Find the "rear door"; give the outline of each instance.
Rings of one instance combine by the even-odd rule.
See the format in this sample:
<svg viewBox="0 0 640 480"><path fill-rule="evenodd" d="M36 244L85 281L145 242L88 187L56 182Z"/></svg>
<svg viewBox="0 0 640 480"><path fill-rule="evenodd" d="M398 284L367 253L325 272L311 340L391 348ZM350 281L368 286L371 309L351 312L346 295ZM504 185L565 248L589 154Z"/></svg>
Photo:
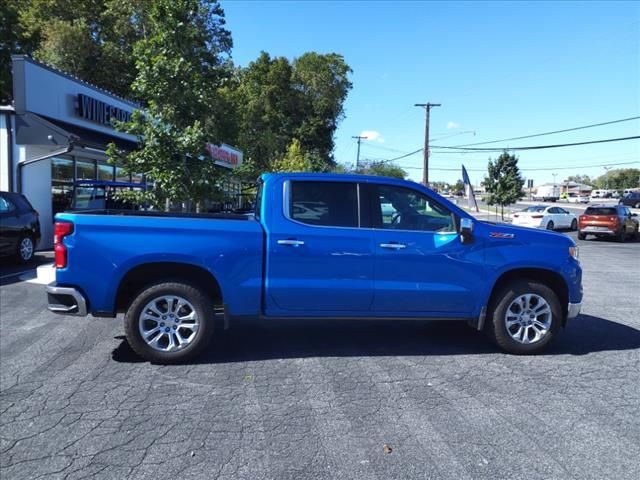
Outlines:
<svg viewBox="0 0 640 480"><path fill-rule="evenodd" d="M339 316L347 312L367 312L370 308L373 295L373 243L371 230L360 229L359 184L351 181L324 181L296 179L285 181L272 192L275 196L273 204L283 203L283 209L269 212L270 218L264 223L267 231L266 300L265 308L268 315L296 315L304 312L305 316L316 314L323 316Z"/></svg>
<svg viewBox="0 0 640 480"><path fill-rule="evenodd" d="M393 185L373 184L368 187L369 218L374 229L375 261L375 289L372 311L381 315L467 317L476 309L476 297L474 293L483 282L483 252L481 238L468 245L462 243L456 227L456 220L453 214L425 193L415 189Z"/></svg>

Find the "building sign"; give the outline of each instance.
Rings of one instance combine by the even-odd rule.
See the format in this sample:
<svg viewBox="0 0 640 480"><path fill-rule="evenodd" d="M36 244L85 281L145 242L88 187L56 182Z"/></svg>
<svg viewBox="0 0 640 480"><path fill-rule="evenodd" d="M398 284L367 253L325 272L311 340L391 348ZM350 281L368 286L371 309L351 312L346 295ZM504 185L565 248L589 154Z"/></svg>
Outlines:
<svg viewBox="0 0 640 480"><path fill-rule="evenodd" d="M212 144L207 144L206 147L207 151L213 160L215 164L228 168L235 168L243 163L243 152L225 144L218 145Z"/></svg>
<svg viewBox="0 0 640 480"><path fill-rule="evenodd" d="M113 119L122 122L127 122L131 121L132 113L84 94L78 94L77 99L77 109L78 113L81 117L90 121L109 126L114 126Z"/></svg>

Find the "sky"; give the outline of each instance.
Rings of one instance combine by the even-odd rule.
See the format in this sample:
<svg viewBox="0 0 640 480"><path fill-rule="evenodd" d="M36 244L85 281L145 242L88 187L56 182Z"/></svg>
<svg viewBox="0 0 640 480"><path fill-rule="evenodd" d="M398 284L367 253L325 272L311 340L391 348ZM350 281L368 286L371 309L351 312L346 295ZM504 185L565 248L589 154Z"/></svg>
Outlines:
<svg viewBox="0 0 640 480"><path fill-rule="evenodd" d="M345 103L345 115L335 135L335 159L340 163L353 165L356 160L356 142L351 136L366 135L361 148L361 160L390 159L422 148L424 140L424 110L413 105L427 102L443 104L431 110L430 138L430 181L454 182L460 177L461 164L465 165L474 184L484 177L488 159L497 157L499 153L451 153L437 147L493 141L640 116L640 2L588 1L555 2L313 1L221 1L234 42L233 61L244 67L263 51L292 59L309 51L340 53L352 70L353 87ZM523 176L537 185L559 181L572 174L603 175L605 164L615 168L640 168L640 139L626 141L533 151L517 152ZM570 143L640 135L640 119L598 127L514 141L493 143L482 147L511 147ZM393 162L404 168L412 179L422 179L422 152Z"/></svg>

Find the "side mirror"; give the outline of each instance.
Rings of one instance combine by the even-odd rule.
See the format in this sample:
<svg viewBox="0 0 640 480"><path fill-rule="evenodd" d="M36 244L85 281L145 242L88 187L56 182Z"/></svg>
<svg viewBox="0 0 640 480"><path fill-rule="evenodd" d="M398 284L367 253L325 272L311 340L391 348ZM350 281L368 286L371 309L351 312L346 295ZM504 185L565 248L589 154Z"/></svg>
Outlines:
<svg viewBox="0 0 640 480"><path fill-rule="evenodd" d="M631 215L629 216L634 217L638 217L638 214L636 213L631 213Z"/></svg>
<svg viewBox="0 0 640 480"><path fill-rule="evenodd" d="M461 218L460 223L460 229L461 239L463 244L471 243L473 239L473 230L474 224L472 219L468 218Z"/></svg>

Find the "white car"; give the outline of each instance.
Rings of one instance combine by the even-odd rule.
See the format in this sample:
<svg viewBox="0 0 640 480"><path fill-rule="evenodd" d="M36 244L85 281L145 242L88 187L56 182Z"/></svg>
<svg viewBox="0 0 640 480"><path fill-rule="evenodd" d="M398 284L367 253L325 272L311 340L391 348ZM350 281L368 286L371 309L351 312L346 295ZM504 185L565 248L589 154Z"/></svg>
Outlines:
<svg viewBox="0 0 640 480"><path fill-rule="evenodd" d="M512 224L515 225L533 228L540 228L552 230L559 229L570 229L574 231L578 229L578 221L576 215L560 207L554 206L537 205L528 207L520 212L516 212L512 214Z"/></svg>
<svg viewBox="0 0 640 480"><path fill-rule="evenodd" d="M567 202L572 203L589 203L590 199L588 196L580 194L573 193L569 193L567 198Z"/></svg>

